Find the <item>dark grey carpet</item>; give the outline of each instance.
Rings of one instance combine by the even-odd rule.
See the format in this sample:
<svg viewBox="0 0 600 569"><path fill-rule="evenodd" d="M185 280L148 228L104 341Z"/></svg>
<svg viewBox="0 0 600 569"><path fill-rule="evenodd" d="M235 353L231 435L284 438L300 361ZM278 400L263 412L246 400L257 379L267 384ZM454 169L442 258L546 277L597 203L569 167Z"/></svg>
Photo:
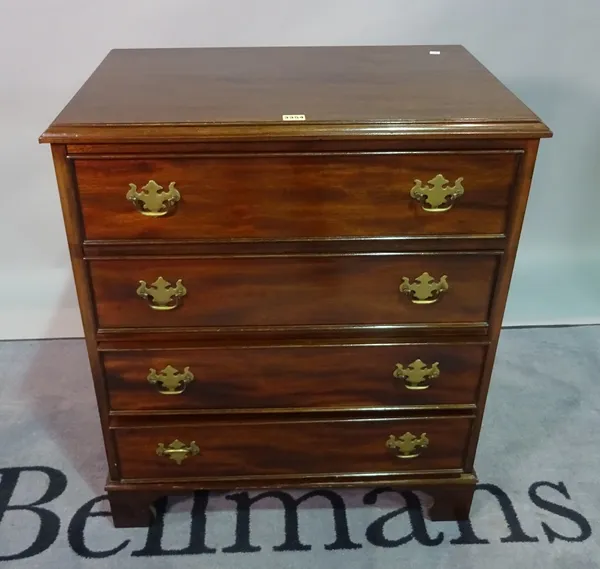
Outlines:
<svg viewBox="0 0 600 569"><path fill-rule="evenodd" d="M241 505L247 497L244 493L198 494L193 524L190 517L191 499L169 501L163 527L115 530L107 518L88 514L108 510L102 497L106 469L83 341L0 342L0 559L13 567L60 568L86 566L148 568L189 567L258 569L354 566L364 568L533 568L562 567L570 569L600 567L600 545L596 534L600 527L600 385L600 327L507 330L503 332L476 466L482 482L475 499L470 524L424 522L418 512L406 513L401 497L390 491L376 494L368 489L341 491L309 498L298 507L297 523L293 508L285 511L279 498L266 497L246 511ZM299 498L307 492L290 492L279 497ZM329 503L336 503L335 516Z"/></svg>

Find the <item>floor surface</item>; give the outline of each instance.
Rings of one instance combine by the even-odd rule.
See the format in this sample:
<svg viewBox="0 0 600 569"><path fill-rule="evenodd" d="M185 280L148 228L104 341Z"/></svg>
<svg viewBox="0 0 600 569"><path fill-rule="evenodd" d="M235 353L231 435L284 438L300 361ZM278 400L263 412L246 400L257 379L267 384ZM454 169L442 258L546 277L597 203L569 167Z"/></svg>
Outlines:
<svg viewBox="0 0 600 569"><path fill-rule="evenodd" d="M70 568L79 567L166 569L171 567L269 569L329 569L337 567L434 569L441 568L600 568L600 375L600 327L586 327L515 329L503 331L476 463L481 484L476 494L470 523L431 523L415 512L411 517L402 507L402 498L393 491L341 490L309 498L296 510L283 508L281 497L265 497L246 511L241 505L244 493L197 494L195 502L196 516L191 520L192 498L159 503L159 510L166 509L163 520L149 529L114 529L108 517L93 513L106 512L109 504L102 498L106 472L96 408L83 340L0 342L0 559L12 567ZM287 495L298 498L307 491L289 491Z"/></svg>

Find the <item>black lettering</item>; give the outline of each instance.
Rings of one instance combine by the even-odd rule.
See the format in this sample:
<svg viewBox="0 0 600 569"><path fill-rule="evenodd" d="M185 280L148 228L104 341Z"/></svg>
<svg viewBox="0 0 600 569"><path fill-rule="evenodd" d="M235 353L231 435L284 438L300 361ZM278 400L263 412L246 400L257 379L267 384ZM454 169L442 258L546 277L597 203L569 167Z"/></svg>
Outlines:
<svg viewBox="0 0 600 569"><path fill-rule="evenodd" d="M360 549L362 545L352 541L350 537L344 501L340 495L330 490L314 490L296 499L286 492L278 491L271 491L262 493L252 498L246 491L228 496L227 499L236 502L237 508L236 533L236 541L233 545L222 549L226 553L255 552L261 551L261 547L252 545L250 541L250 509L253 504L266 498L272 498L279 499L284 507L285 533L285 541L280 545L272 547L274 551L306 551L311 550L312 546L300 542L298 508L305 501L318 496L327 499L331 503L336 537L335 541L324 546L326 550L345 550Z"/></svg>
<svg viewBox="0 0 600 569"><path fill-rule="evenodd" d="M105 558L116 554L123 550L130 542L129 538L113 549L101 551L95 551L91 550L86 546L84 535L87 519L95 517L111 517L110 512L103 511L101 512L92 512L93 507L98 503L108 499L106 495L92 499L87 502L78 509L71 521L68 528L68 540L70 545L74 552L82 557L89 558Z"/></svg>
<svg viewBox="0 0 600 569"><path fill-rule="evenodd" d="M465 520L458 520L457 522L458 528L460 532L460 537L450 540L450 543L454 545L465 545L486 544L490 544L489 540L479 538L474 532L470 519Z"/></svg>
<svg viewBox="0 0 600 569"><path fill-rule="evenodd" d="M133 551L131 555L135 557L144 556L186 555L207 554L216 554L216 549L208 547L206 543L207 508L209 499L209 492L203 491L195 493L191 513L190 541L187 547L180 549L163 549L162 542L164 531L164 519L168 503L167 498L162 498L155 503L156 513L156 518L154 522L149 528L145 545L141 550Z"/></svg>
<svg viewBox="0 0 600 569"><path fill-rule="evenodd" d="M53 468L38 466L40 467L16 467L0 469L0 526L7 511L24 511L31 512L37 515L40 521L39 531L32 544L20 553L3 556L0 556L0 561L20 560L38 555L49 548L55 542L60 530L60 519L55 513L39 506L53 501L63 493L67 485L67 479L62 472ZM25 472L40 472L46 475L48 479L48 486L42 497L28 504L13 505L9 503L17 485L20 475Z"/></svg>
<svg viewBox="0 0 600 569"><path fill-rule="evenodd" d="M419 499L412 491L402 491L386 488L376 488L365 495L363 500L366 505L375 505L379 496L386 492L393 492L402 496L405 501L405 506L388 513L378 518L369 525L366 531L366 537L369 542L376 546L390 548L406 544L414 539L424 546L437 546L443 542L444 535L441 531L435 538L429 535ZM384 532L385 524L396 517L408 512L412 530L409 534L392 540L385 537Z"/></svg>
<svg viewBox="0 0 600 569"><path fill-rule="evenodd" d="M537 537L533 537L526 534L522 527L513 504L507 494L497 486L490 484L478 484L475 491L484 490L491 494L497 499L508 527L510 531L509 535L500 539L501 543L532 543L540 541ZM478 539L472 528L470 528L472 536L467 535L467 539L471 538ZM454 540L450 543L461 543L461 541Z"/></svg>
<svg viewBox="0 0 600 569"><path fill-rule="evenodd" d="M564 535L554 530L544 522L542 522L542 528L550 543L553 543L556 539L569 542L581 542L587 540L591 535L592 531L589 522L578 512L572 509L545 499L538 495L538 488L547 487L557 491L568 500L572 500L563 481L556 484L545 481L538 481L531 485L529 489L529 496L531 500L537 507L567 519L575 523L579 529L579 534L573 537Z"/></svg>
<svg viewBox="0 0 600 569"><path fill-rule="evenodd" d="M235 501L237 506L236 513L235 543L233 545L223 548L223 553L251 553L261 551L262 547L250 545L250 507L253 502L246 491L241 493L235 494L225 497L229 500Z"/></svg>

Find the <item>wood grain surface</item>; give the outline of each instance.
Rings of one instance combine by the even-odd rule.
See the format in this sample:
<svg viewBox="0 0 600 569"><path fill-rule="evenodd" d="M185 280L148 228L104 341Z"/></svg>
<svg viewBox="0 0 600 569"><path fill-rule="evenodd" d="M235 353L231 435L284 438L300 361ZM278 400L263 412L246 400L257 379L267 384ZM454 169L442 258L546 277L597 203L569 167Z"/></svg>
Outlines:
<svg viewBox="0 0 600 569"><path fill-rule="evenodd" d="M308 475L335 473L360 473L379 472L400 473L413 471L450 470L461 471L464 460L464 452L471 423L466 417L431 419L396 419L392 418L368 419L262 421L242 422L202 422L113 429L122 479L162 479L263 476ZM385 445L390 435L401 436L409 431L419 438L424 432L430 443L417 458L408 459L397 458ZM156 450L159 443L169 446L176 439L188 445L194 440L200 451L198 455L188 457L179 465L169 458L157 455Z"/></svg>
<svg viewBox="0 0 600 569"><path fill-rule="evenodd" d="M214 327L237 326L300 326L453 322L464 323L481 323L487 320L498 256L490 254L465 254L375 255L347 255L200 258L180 260L163 259L97 260L89 262L100 328L209 326ZM151 285L160 275L173 285L180 278L188 291L179 307L168 311L153 310L148 302L135 294L140 279ZM411 282L426 271L437 279L447 274L449 288L435 304L418 305L398 290L404 276Z"/></svg>
<svg viewBox="0 0 600 569"><path fill-rule="evenodd" d="M85 160L74 160L87 239L234 239L238 238L285 239L314 237L435 235L503 235L509 195L521 152L500 152L339 154L209 155L192 158ZM182 196L171 214L161 217L144 217L125 196L132 182L140 191L152 179L166 190L173 181ZM449 211L429 213L409 194L417 179L425 185L438 174L442 174L452 187L459 178L466 191Z"/></svg>
<svg viewBox="0 0 600 569"><path fill-rule="evenodd" d="M301 409L307 410L384 409L447 405L474 405L486 348L485 344L346 344L332 344L320 345L302 344L275 346L211 347L184 349L165 349L101 352L113 411L186 411L209 410L216 411L241 410L261 412L268 408L274 411ZM182 372L187 366L195 378L180 395L162 395L156 386L147 382L150 368L159 372L170 365ZM410 383L393 375L398 363L406 367L420 358L429 369L437 362L440 376L425 383L426 389L409 389Z"/></svg>
<svg viewBox="0 0 600 569"><path fill-rule="evenodd" d="M179 123L280 122L284 114L304 114L309 121L401 120L408 123L420 120L458 121L463 120L537 120L536 116L528 109L462 46L423 46L224 48L142 49L112 50L91 77L57 119L56 124L90 124ZM433 49L442 51L437 57L429 54Z"/></svg>
<svg viewBox="0 0 600 569"><path fill-rule="evenodd" d="M553 136L549 128L461 46L378 46L368 47L238 48L113 50L39 140L51 144L108 462L108 490L115 526L147 525L151 500L166 494L208 489L390 485L427 491L435 500L431 519L467 519L476 482L473 466L509 286L540 138ZM124 197L131 182L140 188L152 179L165 188L173 181L182 194L175 210L164 218L147 219ZM439 173L451 182L462 177L465 193L446 213L427 213L408 195L417 178L425 183ZM141 279L150 285L160 276L188 287L180 307L170 311L155 311L135 293ZM417 305L398 290L404 276L413 281L425 271L437 279L446 274L450 287L435 304ZM195 379L181 396L163 396L146 379L151 366L159 372L167 365L193 370ZM425 391L409 391L393 373L396 364L408 365L418 357L428 364L438 360L441 373ZM408 432L427 435L429 443L415 459L393 456L385 441ZM155 451L177 439L198 444L199 453L178 464ZM305 114L303 121L283 121L283 114Z"/></svg>

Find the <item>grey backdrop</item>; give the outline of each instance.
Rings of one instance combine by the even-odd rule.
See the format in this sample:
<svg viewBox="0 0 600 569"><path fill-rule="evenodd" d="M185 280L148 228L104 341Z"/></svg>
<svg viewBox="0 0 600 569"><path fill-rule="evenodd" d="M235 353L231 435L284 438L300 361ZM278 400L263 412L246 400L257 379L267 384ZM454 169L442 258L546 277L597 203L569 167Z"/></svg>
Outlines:
<svg viewBox="0 0 600 569"><path fill-rule="evenodd" d="M599 225L596 218L600 203L600 75L598 71L600 5L599 1L511 0L488 2L481 0L260 0L178 0L174 1L140 0L91 2L56 0L52 2L0 0L0 168L4 214L0 229L1 257L0 294L4 300L0 318L0 338L78 336L81 332L48 146L37 146L37 137L111 48L124 47L379 44L436 44L461 43L468 48L555 130L555 139L543 141L507 311L506 324L536 324L600 322L600 308L595 285L600 278Z"/></svg>

